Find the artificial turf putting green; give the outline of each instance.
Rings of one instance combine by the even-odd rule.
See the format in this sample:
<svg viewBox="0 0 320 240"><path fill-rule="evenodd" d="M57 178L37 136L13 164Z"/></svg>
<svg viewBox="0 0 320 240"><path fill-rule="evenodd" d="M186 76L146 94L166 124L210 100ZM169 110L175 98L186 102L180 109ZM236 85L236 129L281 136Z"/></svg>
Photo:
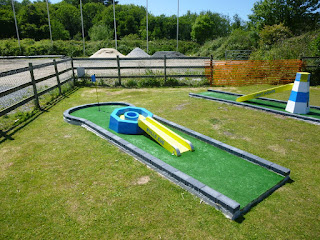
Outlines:
<svg viewBox="0 0 320 240"><path fill-rule="evenodd" d="M170 165L196 179L239 203L241 209L257 198L268 190L282 181L284 177L257 165L229 153L172 128L171 129L184 138L192 142L195 148L195 152L185 152L179 157L172 155L166 150L146 135L127 135L117 133L108 128L110 115L114 110L120 106L110 105L105 105L98 107L91 107L85 108L72 112L71 115L77 117L84 118L115 134L139 148L149 153Z"/></svg>
<svg viewBox="0 0 320 240"><path fill-rule="evenodd" d="M258 99L247 100L249 101L242 102L251 105L258 106L274 110L285 112L286 104L287 103L281 103ZM200 95L217 98L225 100L235 101L235 103L238 96L237 96L224 93L213 92L207 91L208 92L197 93ZM310 112L307 114L299 114L297 115L301 115L315 118L320 119L320 110L310 108Z"/></svg>

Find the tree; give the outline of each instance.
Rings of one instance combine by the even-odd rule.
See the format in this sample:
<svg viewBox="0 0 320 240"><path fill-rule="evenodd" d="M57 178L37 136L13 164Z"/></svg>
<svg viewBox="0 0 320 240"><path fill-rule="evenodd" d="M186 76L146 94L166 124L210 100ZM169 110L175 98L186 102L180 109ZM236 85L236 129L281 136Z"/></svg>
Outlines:
<svg viewBox="0 0 320 240"><path fill-rule="evenodd" d="M74 6L70 4L68 4L64 2L61 2L55 5L57 9L53 12L52 17L52 19L54 19L62 23L65 29L69 31L70 37L73 38L77 33L81 31L81 27L80 10Z"/></svg>
<svg viewBox="0 0 320 240"><path fill-rule="evenodd" d="M231 24L231 29L233 30L241 28L242 29L244 25L244 22L238 14L236 14L233 16L233 20Z"/></svg>
<svg viewBox="0 0 320 240"><path fill-rule="evenodd" d="M27 5L22 7L17 16L19 27L21 31L21 37L28 38L32 38L38 40L46 38L49 38L49 33L48 18L47 14L46 5L44 2L35 2L37 3Z"/></svg>
<svg viewBox="0 0 320 240"><path fill-rule="evenodd" d="M286 27L281 23L282 24L277 24L270 26L265 26L260 32L260 45L264 47L266 46L270 46L276 43L292 36L292 34L288 27Z"/></svg>
<svg viewBox="0 0 320 240"><path fill-rule="evenodd" d="M70 38L69 30L68 32L64 27L62 23L55 19L54 18L51 22L52 32L52 36L53 40L69 40Z"/></svg>
<svg viewBox="0 0 320 240"><path fill-rule="evenodd" d="M1 28L0 34L0 38L8 38L15 37L16 32L15 31L15 26L14 21L13 14L12 10L3 8L0 8L0 30Z"/></svg>
<svg viewBox="0 0 320 240"><path fill-rule="evenodd" d="M94 25L89 31L89 33L90 39L95 41L102 40L106 40L113 39L113 30L109 27L107 25L97 24L99 25Z"/></svg>
<svg viewBox="0 0 320 240"><path fill-rule="evenodd" d="M320 2L317 0L260 0L254 4L253 10L253 14L249 15L249 18L255 25L260 31L265 25L271 25L283 23L285 27L286 26L293 32L298 34L302 32L314 29L319 26L320 12L319 14Z"/></svg>
<svg viewBox="0 0 320 240"><path fill-rule="evenodd" d="M86 3L83 7L83 17L85 34L87 35L87 33L92 26L93 26L94 18L99 14L102 12L104 7L102 3L98 3L90 2L88 3Z"/></svg>
<svg viewBox="0 0 320 240"><path fill-rule="evenodd" d="M212 13L209 11L205 13L201 13L197 18L193 26L192 27L192 31L191 33L192 39L201 44L210 39L210 40L215 39L219 37L226 36L230 31L230 27L229 20L225 17L217 13Z"/></svg>
<svg viewBox="0 0 320 240"><path fill-rule="evenodd" d="M140 6L136 6L132 4L128 5L116 5L115 12L116 10L117 37L121 38L130 34L138 34L142 20L143 20L146 14L145 8ZM113 6L107 7L99 14L94 18L94 24L101 24L106 25L112 28L114 24L113 13Z"/></svg>

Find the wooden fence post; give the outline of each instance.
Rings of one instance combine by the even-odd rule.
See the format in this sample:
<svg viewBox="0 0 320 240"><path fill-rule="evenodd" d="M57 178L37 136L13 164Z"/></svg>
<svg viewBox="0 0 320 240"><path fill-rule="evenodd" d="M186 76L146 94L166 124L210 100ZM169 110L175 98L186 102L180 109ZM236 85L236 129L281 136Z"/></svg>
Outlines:
<svg viewBox="0 0 320 240"><path fill-rule="evenodd" d="M56 61L57 60L53 59L55 72L57 80L58 90L59 88L59 95L63 94L62 93L61 89L61 85L59 77L59 74Z"/></svg>
<svg viewBox="0 0 320 240"><path fill-rule="evenodd" d="M164 80L165 84L167 80L166 67L166 55L164 55Z"/></svg>
<svg viewBox="0 0 320 240"><path fill-rule="evenodd" d="M121 77L120 66L120 62L119 55L117 55L117 60L118 74L119 86L121 86Z"/></svg>
<svg viewBox="0 0 320 240"><path fill-rule="evenodd" d="M32 63L29 63L29 68L31 79L32 84L33 88L35 101L35 105L37 109L41 109L39 102L39 99L37 91L36 83L35 79L34 74Z"/></svg>
<svg viewBox="0 0 320 240"><path fill-rule="evenodd" d="M75 77L74 68L73 58L71 56L71 65L72 71L73 79L74 87L76 83Z"/></svg>

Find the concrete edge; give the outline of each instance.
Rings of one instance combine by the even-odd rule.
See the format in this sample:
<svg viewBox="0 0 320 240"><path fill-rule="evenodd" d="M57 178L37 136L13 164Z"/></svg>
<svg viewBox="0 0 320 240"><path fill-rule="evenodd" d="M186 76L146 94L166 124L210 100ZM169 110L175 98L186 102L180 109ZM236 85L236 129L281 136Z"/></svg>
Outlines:
<svg viewBox="0 0 320 240"><path fill-rule="evenodd" d="M199 94L189 93L189 97L201 98L204 99L214 101L222 102L240 106L247 107L255 109L260 110L271 113L278 114L284 116L290 117L295 119L300 120L311 123L318 124L316 125L320 124L320 119L313 118L287 112L284 112L267 108L256 106L240 102L236 102L234 101L221 99L213 97L205 96Z"/></svg>
<svg viewBox="0 0 320 240"><path fill-rule="evenodd" d="M71 124L79 125L94 133L100 137L109 141L151 168L155 170L168 179L186 190L197 196L205 202L219 210L228 218L234 220L246 212L251 208L251 203L240 210L240 204L197 180L166 163L137 147L116 135L97 125L87 120L69 115L74 111L88 107L108 105L131 106L135 106L128 103L122 102L106 102L108 103L91 104L83 105L66 110L63 114L65 121ZM237 149L201 134L162 118L154 115L155 119L199 139L229 152L238 156L237 153L245 154L246 152ZM274 169L277 169L279 174L287 174L285 179L289 179L290 170L289 170L278 165L274 164ZM279 187L274 187L254 201L261 201L278 188ZM271 164L267 165L272 167L273 163L263 160Z"/></svg>

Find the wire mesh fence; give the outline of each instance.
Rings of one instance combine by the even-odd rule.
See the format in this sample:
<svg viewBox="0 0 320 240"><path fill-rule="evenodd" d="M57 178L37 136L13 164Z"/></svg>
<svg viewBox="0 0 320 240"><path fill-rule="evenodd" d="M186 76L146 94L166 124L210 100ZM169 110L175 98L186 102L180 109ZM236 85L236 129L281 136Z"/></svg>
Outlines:
<svg viewBox="0 0 320 240"><path fill-rule="evenodd" d="M71 59L52 59L31 59L10 59L8 63L3 59L0 60L6 64L1 65L1 69L7 70L0 72L0 129L5 129L10 125L14 125L15 122L19 122L24 116L26 114L30 114L33 110L41 108L64 91L65 88L70 88L70 81L73 77L71 63ZM13 69L16 66L21 67Z"/></svg>

